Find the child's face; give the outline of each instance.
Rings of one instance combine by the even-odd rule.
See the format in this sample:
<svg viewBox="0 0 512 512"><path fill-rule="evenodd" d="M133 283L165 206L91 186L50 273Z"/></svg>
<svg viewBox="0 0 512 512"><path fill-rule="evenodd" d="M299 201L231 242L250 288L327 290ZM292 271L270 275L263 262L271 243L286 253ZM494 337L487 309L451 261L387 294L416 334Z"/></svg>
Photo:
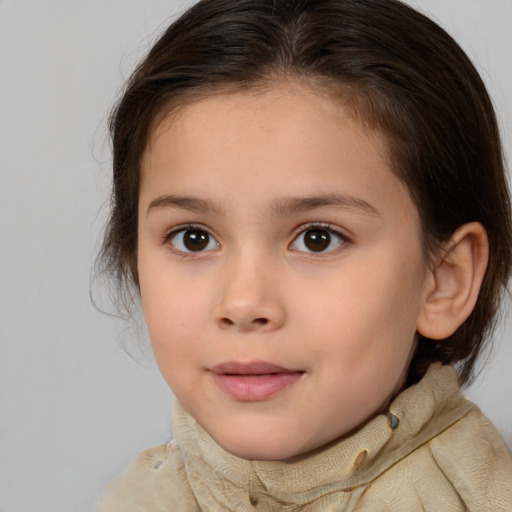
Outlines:
<svg viewBox="0 0 512 512"><path fill-rule="evenodd" d="M142 304L158 365L180 402L221 446L235 455L250 459L287 459L303 454L342 436L382 410L403 382L413 348L417 322L432 279L421 249L418 214L405 188L390 170L383 140L350 118L339 105L300 86L287 84L259 95L238 93L204 99L184 108L177 118L165 120L155 131L144 157L140 197L138 263Z"/></svg>

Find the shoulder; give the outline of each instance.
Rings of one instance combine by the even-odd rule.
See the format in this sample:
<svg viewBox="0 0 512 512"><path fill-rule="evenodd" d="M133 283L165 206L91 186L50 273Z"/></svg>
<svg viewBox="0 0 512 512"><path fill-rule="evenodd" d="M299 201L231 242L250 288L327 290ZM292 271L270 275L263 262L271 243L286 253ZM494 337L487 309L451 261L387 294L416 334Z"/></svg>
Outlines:
<svg viewBox="0 0 512 512"><path fill-rule="evenodd" d="M100 502L97 512L168 512L170 502L178 510L185 512L199 511L198 506L187 482L184 462L178 444L169 443L145 451L138 456L128 467L119 478L112 482L107 488Z"/></svg>
<svg viewBox="0 0 512 512"><path fill-rule="evenodd" d="M434 438L429 445L429 450L434 461L461 497L469 510L487 511L512 511L512 459L500 434L487 417L483 415L477 406L473 404L468 413L451 427Z"/></svg>
<svg viewBox="0 0 512 512"><path fill-rule="evenodd" d="M512 512L512 459L501 436L492 424L480 411L476 405L472 404L469 410L457 421L409 453L377 478L369 487L361 503L361 510L390 510L399 511L422 510L432 512L440 510L458 512Z"/></svg>

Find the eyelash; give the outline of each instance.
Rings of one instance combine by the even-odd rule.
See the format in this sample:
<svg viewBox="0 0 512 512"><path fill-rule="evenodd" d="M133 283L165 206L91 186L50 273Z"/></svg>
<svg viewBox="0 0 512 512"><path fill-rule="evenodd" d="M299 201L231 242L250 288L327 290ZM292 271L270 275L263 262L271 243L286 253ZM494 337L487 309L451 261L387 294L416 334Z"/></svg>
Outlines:
<svg viewBox="0 0 512 512"><path fill-rule="evenodd" d="M351 241L345 234L334 228L328 223L312 223L300 226L295 232L296 233L288 248L297 252L309 254L322 254L334 252L342 246ZM162 244L171 246L172 251L185 256L192 256L215 249L209 247L213 240L217 249L220 245L216 238L203 225L189 224L176 227L162 237ZM204 247L198 247L198 251L190 250L177 247L172 243L180 233L184 234L189 231L193 231L206 234L208 238ZM321 250L316 251L306 247L305 242L301 242L305 249L297 249L293 247L302 236L313 231L323 232L328 234L329 238L323 237L317 241L321 244L316 246ZM325 242L330 246L332 242L332 236L338 240L338 245L334 248L326 250L320 246Z"/></svg>

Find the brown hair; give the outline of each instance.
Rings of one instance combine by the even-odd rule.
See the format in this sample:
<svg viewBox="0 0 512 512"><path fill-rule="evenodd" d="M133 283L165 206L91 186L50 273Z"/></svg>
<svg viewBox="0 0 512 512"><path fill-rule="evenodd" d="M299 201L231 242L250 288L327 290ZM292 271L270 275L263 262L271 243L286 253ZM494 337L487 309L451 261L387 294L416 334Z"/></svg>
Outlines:
<svg viewBox="0 0 512 512"><path fill-rule="evenodd" d="M111 116L110 126L114 156L111 212L99 260L105 270L115 275L120 291L138 285L136 261L137 241L137 213L141 157L156 120L182 103L228 88L252 88L284 76L296 77L310 84L320 84L340 93L353 113L384 133L387 139L394 172L406 185L419 211L426 254L431 256L462 224L474 221L481 222L487 231L490 244L490 261L475 309L463 325L447 340L420 339L411 367L411 381L418 380L431 362L458 363L462 381L470 379L477 358L492 330L496 313L511 270L512 227L509 198L497 121L491 101L479 74L464 52L446 32L428 18L396 0L201 0L168 28L134 72Z"/></svg>

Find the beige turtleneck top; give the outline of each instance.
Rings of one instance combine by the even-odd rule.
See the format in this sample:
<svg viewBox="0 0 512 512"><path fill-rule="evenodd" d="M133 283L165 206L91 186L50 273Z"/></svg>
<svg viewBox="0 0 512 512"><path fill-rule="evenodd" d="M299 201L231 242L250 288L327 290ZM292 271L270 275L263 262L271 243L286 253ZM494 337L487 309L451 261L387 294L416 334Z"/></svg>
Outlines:
<svg viewBox="0 0 512 512"><path fill-rule="evenodd" d="M435 512L467 511L484 512L512 512L512 459L502 439L496 429L474 404L466 400L460 391L455 371L450 367L437 364L431 367L422 381L402 392L391 404L388 413L375 417L356 432L320 449L297 462L251 461L238 458L223 450L177 402L173 414L174 441L142 453L120 477L108 487L97 512L188 512L197 511L220 512L296 511Z"/></svg>

